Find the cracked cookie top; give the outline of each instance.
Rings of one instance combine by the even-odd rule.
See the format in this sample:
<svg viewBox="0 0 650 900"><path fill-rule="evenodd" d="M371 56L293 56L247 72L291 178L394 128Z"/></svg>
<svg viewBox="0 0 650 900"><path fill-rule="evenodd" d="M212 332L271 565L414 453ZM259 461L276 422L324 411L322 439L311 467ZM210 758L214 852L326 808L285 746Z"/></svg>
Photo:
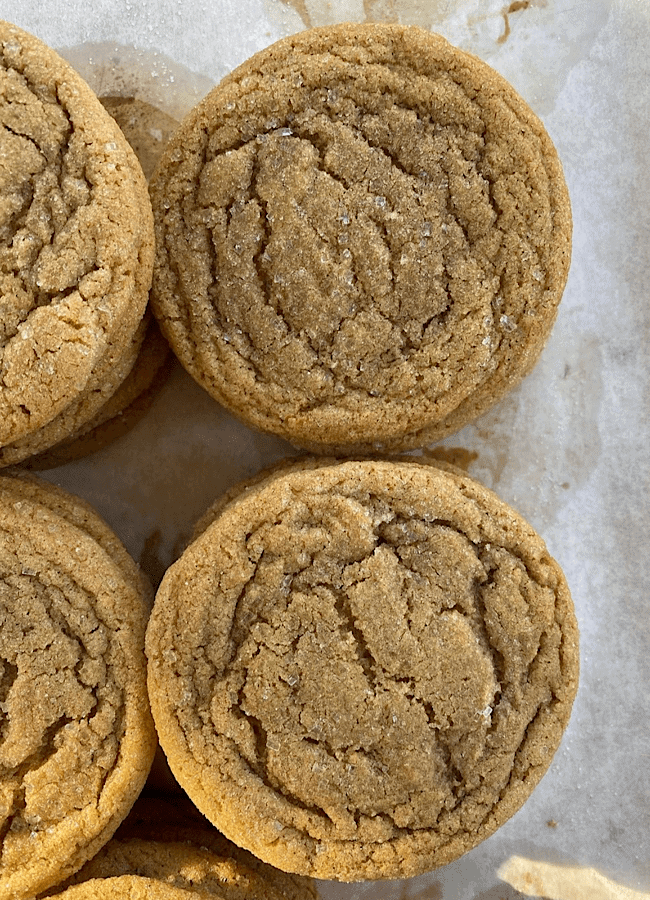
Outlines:
<svg viewBox="0 0 650 900"><path fill-rule="evenodd" d="M53 50L11 24L0 21L0 444L10 443L44 426L83 390L116 340L127 346L146 307L153 260L153 227L146 183L137 159L114 121L82 79Z"/></svg>
<svg viewBox="0 0 650 900"><path fill-rule="evenodd" d="M519 808L548 767L568 720L578 676L578 635L571 599L563 574L537 534L514 511L469 478L417 463L364 461L330 464L301 463L252 482L223 508L166 574L158 593L147 633L150 698L160 740L175 776L204 814L230 839L284 870L339 880L407 877L446 864L489 835Z"/></svg>
<svg viewBox="0 0 650 900"><path fill-rule="evenodd" d="M174 136L151 182L158 241L153 300L165 333L187 370L217 399L252 426L277 433L300 446L320 452L351 452L416 446L459 427L492 404L532 368L550 331L568 274L571 232L570 205L559 160L543 125L504 79L482 62L420 29L378 24L315 29L278 42L241 65L195 108Z"/></svg>
<svg viewBox="0 0 650 900"><path fill-rule="evenodd" d="M0 899L9 900L29 899L58 883L81 867L110 837L129 810L146 779L155 748L155 737L147 701L143 645L146 615L145 588L137 568L110 529L81 501L38 481L2 477L0 481Z"/></svg>

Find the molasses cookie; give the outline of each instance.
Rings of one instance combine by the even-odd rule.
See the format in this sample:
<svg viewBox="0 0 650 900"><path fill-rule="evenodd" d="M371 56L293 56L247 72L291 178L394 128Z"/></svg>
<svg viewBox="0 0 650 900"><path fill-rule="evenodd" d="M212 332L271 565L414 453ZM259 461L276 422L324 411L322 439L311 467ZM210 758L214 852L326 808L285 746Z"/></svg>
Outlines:
<svg viewBox="0 0 650 900"><path fill-rule="evenodd" d="M182 794L175 798L141 797L112 840L74 876L74 883L100 878L109 878L125 875L135 875L203 894L215 895L225 900L313 900L318 895L311 879L285 873L270 866L223 838Z"/></svg>
<svg viewBox="0 0 650 900"><path fill-rule="evenodd" d="M0 187L0 446L14 443L42 428L78 399L127 350L140 323L148 298L153 257L153 227L146 182L139 163L117 125L82 79L57 54L34 37L8 23L0 22L0 146L3 160Z"/></svg>
<svg viewBox="0 0 650 900"><path fill-rule="evenodd" d="M184 843L210 852L214 858L230 860L251 882L264 881L269 893L277 892L286 900L303 900L307 897L317 897L315 885L310 879L284 872L266 864L245 850L232 843L214 828L180 790L174 796L144 793L136 802L130 813L116 833L115 840L127 843L136 839L166 845L172 843ZM81 875L90 869L83 868Z"/></svg>
<svg viewBox="0 0 650 900"><path fill-rule="evenodd" d="M505 80L485 63L421 29L385 24L341 25L306 31L270 46L232 72L190 113L170 141L150 184L158 239L152 301L164 332L185 368L212 396L251 426L279 434L296 445L319 452L348 453L417 447L458 429L492 405L531 370L551 330L569 270L571 234L570 203L558 155L541 122Z"/></svg>
<svg viewBox="0 0 650 900"><path fill-rule="evenodd" d="M0 468L16 464L57 444L61 441L69 439L71 435L80 430L98 414L102 408L115 393L133 369L142 347L147 325L147 321L143 320L128 345L124 348L121 343L113 346L98 371L92 373L85 389L56 416L40 428L17 440L0 447Z"/></svg>
<svg viewBox="0 0 650 900"><path fill-rule="evenodd" d="M203 530L168 571L157 594L146 637L149 695L160 741L175 777L201 811L231 840L284 871L344 881L411 876L450 862L490 835L521 806L549 766L568 721L578 679L578 633L570 594L563 574L534 530L500 499L468 477L414 461L354 461L322 464L300 459L232 493L229 503L203 518Z"/></svg>
<svg viewBox="0 0 650 900"><path fill-rule="evenodd" d="M56 488L36 480L1 477L0 486L0 688L2 715L0 737L0 895L4 900L31 898L66 879L99 850L126 816L145 782L155 748L155 735L147 701L143 644L148 605L146 585L136 566L111 530L85 503Z"/></svg>

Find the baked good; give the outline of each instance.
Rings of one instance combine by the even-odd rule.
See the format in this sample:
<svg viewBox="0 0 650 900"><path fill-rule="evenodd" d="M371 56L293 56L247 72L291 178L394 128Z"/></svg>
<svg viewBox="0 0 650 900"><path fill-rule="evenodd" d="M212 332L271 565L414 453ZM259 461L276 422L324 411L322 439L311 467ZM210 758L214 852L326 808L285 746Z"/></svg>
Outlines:
<svg viewBox="0 0 650 900"><path fill-rule="evenodd" d="M152 305L170 344L186 369L212 396L251 426L276 433L296 445L319 453L354 454L419 447L456 430L488 408L530 372L550 333L568 274L571 238L570 201L557 153L543 125L513 88L487 64L416 27L376 24L319 27L284 39L259 53L228 75L187 117L171 139L150 183L157 238Z"/></svg>
<svg viewBox="0 0 650 900"><path fill-rule="evenodd" d="M113 839L74 876L74 883L127 875L135 875L204 895L215 895L224 900L312 900L318 895L312 880L282 872L264 863L227 840L194 808L184 795L172 797L141 796Z"/></svg>
<svg viewBox="0 0 650 900"><path fill-rule="evenodd" d="M146 636L149 695L159 739L175 777L201 811L227 838L285 871L344 881L412 876L450 862L491 834L521 806L549 766L568 721L578 679L578 632L566 578L534 530L494 494L463 474L411 460L341 462L303 459L253 480L202 520L203 529L166 574L157 593Z"/></svg>
<svg viewBox="0 0 650 900"><path fill-rule="evenodd" d="M150 589L116 536L88 505L58 488L31 478L13 478L0 476L0 623L0 691L3 715L0 747L0 899L27 900L67 878L100 849L124 819L145 782L157 742L148 706L143 645Z"/></svg>
<svg viewBox="0 0 650 900"><path fill-rule="evenodd" d="M0 187L0 447L21 441L48 425L111 372L116 361L128 353L147 304L153 256L153 226L147 186L141 167L122 133L87 85L56 53L34 37L6 22L0 22L0 141L3 160Z"/></svg>
<svg viewBox="0 0 650 900"><path fill-rule="evenodd" d="M160 882L153 878L130 875L93 879L64 889L51 896L56 900L190 900L197 897L197 892L190 891Z"/></svg>
<svg viewBox="0 0 650 900"><path fill-rule="evenodd" d="M178 121L162 110L138 98L111 95L99 97L100 102L115 120L138 158L145 177L149 179L167 142L178 126Z"/></svg>

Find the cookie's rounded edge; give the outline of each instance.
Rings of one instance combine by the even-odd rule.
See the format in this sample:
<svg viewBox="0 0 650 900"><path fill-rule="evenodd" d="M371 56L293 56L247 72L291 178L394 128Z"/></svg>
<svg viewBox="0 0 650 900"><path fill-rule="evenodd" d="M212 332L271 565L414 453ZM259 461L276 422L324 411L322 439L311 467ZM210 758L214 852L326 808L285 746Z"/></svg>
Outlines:
<svg viewBox="0 0 650 900"><path fill-rule="evenodd" d="M82 130L90 128L89 144L105 147L104 155L112 154L110 163L102 168L101 179L93 175L93 201L105 208L107 226L101 253L113 261L110 284L106 290L98 290L95 284L85 286L83 299L76 285L71 295L87 307L87 322L78 326L92 343L92 351L85 355L83 378L85 383L100 366L111 342L119 342L126 346L135 332L146 308L152 278L154 254L153 218L147 184L140 163L118 126L80 75L54 50L34 35L5 20L0 20L1 47L17 46L24 72L38 79L56 84L59 104ZM32 433L48 423L75 398L81 387L64 373L57 374L55 365L54 379L45 399L41 384L30 394L24 393L24 377L17 396L21 409L10 409L12 401L2 404L6 409L0 425L0 443L10 443ZM74 305L66 309L67 297L60 314L62 322L68 315L74 317ZM38 333L48 334L42 323L45 313L41 308L38 318ZM116 190L121 202L113 202ZM90 310L91 301L98 307Z"/></svg>
<svg viewBox="0 0 650 900"><path fill-rule="evenodd" d="M54 900L191 900L197 896L197 892L162 883L153 879L135 875L122 875L109 878L97 878L66 888L61 892L48 895Z"/></svg>

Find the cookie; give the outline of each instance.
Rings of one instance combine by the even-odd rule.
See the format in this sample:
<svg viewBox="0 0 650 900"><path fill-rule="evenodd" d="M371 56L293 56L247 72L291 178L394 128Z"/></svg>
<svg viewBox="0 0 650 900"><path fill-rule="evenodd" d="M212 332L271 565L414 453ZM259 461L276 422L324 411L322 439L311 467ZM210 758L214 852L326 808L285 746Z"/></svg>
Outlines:
<svg viewBox="0 0 650 900"><path fill-rule="evenodd" d="M79 397L128 348L139 325L147 303L153 257L153 224L146 182L141 167L121 131L88 86L56 53L32 36L6 22L0 22L0 145L4 163L0 179L0 446L12 444L44 427Z"/></svg>
<svg viewBox="0 0 650 900"><path fill-rule="evenodd" d="M305 31L262 50L230 74L189 114L170 141L150 184L158 244L151 301L165 335L187 371L218 401L254 428L274 432L298 446L320 453L346 454L413 449L458 429L491 406L532 369L550 333L568 274L572 229L569 197L557 153L541 122L509 84L488 65L423 29L389 24L341 25Z"/></svg>
<svg viewBox="0 0 650 900"><path fill-rule="evenodd" d="M78 874L78 878L97 871L102 859L114 858L112 848L120 855L126 846L133 846L136 840L157 846L184 845L190 848L200 848L208 855L215 872L223 866L224 878L249 886L253 894L264 884L268 898L280 897L284 900L302 900L318 896L314 884L310 879L284 872L262 862L256 857L229 841L205 819L183 793L171 797L152 794L141 795L129 815L117 831L114 840ZM132 874L148 874L152 871L140 868ZM127 874L114 871L102 870L107 874Z"/></svg>
<svg viewBox="0 0 650 900"><path fill-rule="evenodd" d="M100 411L132 371L141 350L147 327L147 323L143 320L128 345L124 347L120 344L114 346L98 371L92 374L84 390L56 416L40 428L17 440L0 447L0 468L17 464L63 441L68 440L72 434L84 428Z"/></svg>
<svg viewBox="0 0 650 900"><path fill-rule="evenodd" d="M129 811L144 784L157 744L147 701L143 644L149 594L141 574L115 535L87 504L59 489L35 479L0 477L0 565L2 569L0 599L0 689L2 714L0 740L0 899L27 900L68 878L103 846Z"/></svg>
<svg viewBox="0 0 650 900"><path fill-rule="evenodd" d="M534 530L498 497L468 477L413 461L352 461L318 465L306 459L248 485L218 513L167 572L157 594L146 637L149 694L160 742L176 779L207 818L231 840L278 868L316 877L346 881L409 877L451 862L490 835L521 806L549 766L568 721L578 679L578 632L570 594L563 574Z"/></svg>
<svg viewBox="0 0 650 900"><path fill-rule="evenodd" d="M196 900L197 893L165 884L154 879L138 876L125 875L104 879L94 879L71 887L52 895L53 900L192 900Z"/></svg>
<svg viewBox="0 0 650 900"><path fill-rule="evenodd" d="M100 102L117 123L138 158L145 177L149 179L167 142L178 126L176 119L151 104L134 97L102 96Z"/></svg>
<svg viewBox="0 0 650 900"><path fill-rule="evenodd" d="M121 358L119 367L109 360L105 370L100 372L76 403L67 408L47 426L25 440L0 450L0 466L19 463L27 459L26 468L40 470L53 468L95 452L127 433L146 413L169 373L169 348L151 315L146 313L130 347ZM150 176L166 142L178 123L171 116L136 98L100 97L102 104L119 126L136 155L146 178Z"/></svg>
<svg viewBox="0 0 650 900"><path fill-rule="evenodd" d="M206 896L216 896L224 900L312 900L317 897L316 885L309 879L288 874L273 868L230 842L207 822L183 794L171 798L152 795L141 796L112 839L71 879L74 884L126 876L150 879L153 891L156 883Z"/></svg>

